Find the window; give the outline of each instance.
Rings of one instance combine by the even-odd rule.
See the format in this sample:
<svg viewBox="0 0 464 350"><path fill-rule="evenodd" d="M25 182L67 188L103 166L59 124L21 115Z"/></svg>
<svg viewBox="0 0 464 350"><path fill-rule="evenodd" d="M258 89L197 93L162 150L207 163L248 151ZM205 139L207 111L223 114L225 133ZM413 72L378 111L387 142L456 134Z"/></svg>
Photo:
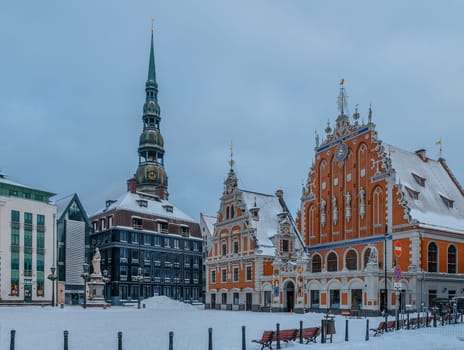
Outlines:
<svg viewBox="0 0 464 350"><path fill-rule="evenodd" d="M272 300L272 292L270 291L264 291L264 306L267 307L271 306Z"/></svg>
<svg viewBox="0 0 464 350"><path fill-rule="evenodd" d="M354 250L350 250L347 252L346 259L346 268L349 270L357 270L357 255L355 251Z"/></svg>
<svg viewBox="0 0 464 350"><path fill-rule="evenodd" d="M119 236L120 242L127 242L128 240L128 232L126 231L120 231Z"/></svg>
<svg viewBox="0 0 464 350"><path fill-rule="evenodd" d="M234 254L238 254L239 246L238 240L234 240L233 245Z"/></svg>
<svg viewBox="0 0 464 350"><path fill-rule="evenodd" d="M417 184L418 184L423 187L425 186L425 181L426 179L414 173L412 173L412 175Z"/></svg>
<svg viewBox="0 0 464 350"><path fill-rule="evenodd" d="M373 204L372 208L373 222L374 227L382 227L383 225L385 212L384 211L384 196L381 187L377 187L374 191L373 196Z"/></svg>
<svg viewBox="0 0 464 350"><path fill-rule="evenodd" d="M136 229L142 229L142 220L141 218L133 217L132 220L132 227Z"/></svg>
<svg viewBox="0 0 464 350"><path fill-rule="evenodd" d="M233 294L233 303L234 305L238 305L239 303L239 293L235 292Z"/></svg>
<svg viewBox="0 0 464 350"><path fill-rule="evenodd" d="M248 281L252 281L252 266L246 266L246 280Z"/></svg>
<svg viewBox="0 0 464 350"><path fill-rule="evenodd" d="M179 241L178 239L174 239L173 242L174 245L172 246L176 249L179 249L180 245L179 246Z"/></svg>
<svg viewBox="0 0 464 350"><path fill-rule="evenodd" d="M329 254L327 260L327 271L332 272L333 272L337 271L338 267L337 265L338 265L337 255L333 252Z"/></svg>
<svg viewBox="0 0 464 350"><path fill-rule="evenodd" d="M317 290L311 290L310 294L311 306L313 308L319 308L320 302L319 300L320 296L320 292Z"/></svg>
<svg viewBox="0 0 464 350"><path fill-rule="evenodd" d="M415 200L418 200L419 196L419 192L413 190L406 186L405 187L410 197Z"/></svg>
<svg viewBox="0 0 464 350"><path fill-rule="evenodd" d="M450 245L448 248L448 273L456 273L456 263L457 263L456 259L457 255L456 252L456 248L454 245Z"/></svg>
<svg viewBox="0 0 464 350"><path fill-rule="evenodd" d="M146 200L137 200L137 202L140 207L144 207L147 208L148 206L148 201Z"/></svg>
<svg viewBox="0 0 464 350"><path fill-rule="evenodd" d="M110 229L113 225L113 216L109 216L108 219L108 226Z"/></svg>
<svg viewBox="0 0 464 350"><path fill-rule="evenodd" d="M211 283L216 283L216 272L217 271L213 270L211 272Z"/></svg>
<svg viewBox="0 0 464 350"><path fill-rule="evenodd" d="M222 256L226 256L227 254L227 246L225 242L223 242L222 245Z"/></svg>
<svg viewBox="0 0 464 350"><path fill-rule="evenodd" d="M151 245L151 236L148 234L144 234L143 239L144 245Z"/></svg>
<svg viewBox="0 0 464 350"><path fill-rule="evenodd" d="M159 224L159 229L161 233L168 233L168 223L166 222L162 222L160 223Z"/></svg>
<svg viewBox="0 0 464 350"><path fill-rule="evenodd" d="M132 232L131 235L131 243L134 244L138 244L139 240L139 234L135 232Z"/></svg>
<svg viewBox="0 0 464 350"><path fill-rule="evenodd" d="M330 290L330 307L333 308L339 308L340 306L340 290Z"/></svg>
<svg viewBox="0 0 464 350"><path fill-rule="evenodd" d="M314 257L312 259L312 273L318 273L322 271L322 265L321 256L319 255L314 255Z"/></svg>
<svg viewBox="0 0 464 350"><path fill-rule="evenodd" d="M289 241L287 240L282 240L282 251L285 252L289 252Z"/></svg>
<svg viewBox="0 0 464 350"><path fill-rule="evenodd" d="M437 257L438 259L438 254L437 245L433 242L431 242L428 247L428 272L437 272L438 270L438 263Z"/></svg>
<svg viewBox="0 0 464 350"><path fill-rule="evenodd" d="M443 202L447 208L453 208L454 206L454 201L441 195L440 196Z"/></svg>
<svg viewBox="0 0 464 350"><path fill-rule="evenodd" d="M182 236L187 237L189 236L189 227L187 226L183 226L181 227L182 235Z"/></svg>
<svg viewBox="0 0 464 350"><path fill-rule="evenodd" d="M154 245L157 246L161 246L161 237L159 236L154 236Z"/></svg>
<svg viewBox="0 0 464 350"><path fill-rule="evenodd" d="M238 282L239 280L239 269L238 267L234 267L233 270L233 280L234 282Z"/></svg>
<svg viewBox="0 0 464 350"><path fill-rule="evenodd" d="M222 283L226 283L227 281L227 271L226 269L222 269L221 274L221 279Z"/></svg>
<svg viewBox="0 0 464 350"><path fill-rule="evenodd" d="M105 220L106 219L102 218L100 220L100 230L105 230Z"/></svg>

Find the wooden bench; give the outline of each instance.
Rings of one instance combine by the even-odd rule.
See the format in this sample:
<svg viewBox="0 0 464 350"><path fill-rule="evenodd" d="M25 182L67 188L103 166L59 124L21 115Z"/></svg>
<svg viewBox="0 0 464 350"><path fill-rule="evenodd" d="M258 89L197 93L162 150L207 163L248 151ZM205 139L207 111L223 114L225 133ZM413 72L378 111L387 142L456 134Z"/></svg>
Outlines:
<svg viewBox="0 0 464 350"><path fill-rule="evenodd" d="M377 327L378 328L372 328L369 330L374 332L373 336L375 337L375 336L383 334L383 333L385 329L385 322L383 321L381 321Z"/></svg>
<svg viewBox="0 0 464 350"><path fill-rule="evenodd" d="M302 331L302 337L305 341L305 345L311 342L315 343L317 342L317 338L320 334L320 327L311 327L309 328L303 328ZM300 337L300 333L298 329L296 336L297 341Z"/></svg>
<svg viewBox="0 0 464 350"><path fill-rule="evenodd" d="M274 333L274 331L264 331L262 336L261 339L257 340L252 340L252 342L262 345L261 350L262 350L267 347L268 348L272 350L272 344Z"/></svg>
<svg viewBox="0 0 464 350"><path fill-rule="evenodd" d="M396 321L392 320L393 321L388 321L387 324L387 328L390 332L391 331L395 330L396 325Z"/></svg>
<svg viewBox="0 0 464 350"><path fill-rule="evenodd" d="M293 341L297 338L296 337L298 330L296 329L288 329L284 330L280 330L279 334L280 338L280 341L289 342L289 341ZM277 332L274 332L273 341L277 341Z"/></svg>

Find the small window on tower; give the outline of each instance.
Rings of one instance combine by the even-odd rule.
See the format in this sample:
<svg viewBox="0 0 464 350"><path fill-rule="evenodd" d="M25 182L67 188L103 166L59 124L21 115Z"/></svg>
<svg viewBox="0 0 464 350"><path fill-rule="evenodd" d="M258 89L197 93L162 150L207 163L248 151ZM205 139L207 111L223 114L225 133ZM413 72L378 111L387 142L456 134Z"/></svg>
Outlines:
<svg viewBox="0 0 464 350"><path fill-rule="evenodd" d="M289 241L287 240L282 240L282 251L285 252L289 252Z"/></svg>
<svg viewBox="0 0 464 350"><path fill-rule="evenodd" d="M419 199L419 192L413 190L408 187L405 186L406 189L409 195L412 199L417 200Z"/></svg>
<svg viewBox="0 0 464 350"><path fill-rule="evenodd" d="M425 178L418 175L414 173L412 173L413 178L414 178L417 183L418 184L423 187L425 186L425 180L426 180Z"/></svg>

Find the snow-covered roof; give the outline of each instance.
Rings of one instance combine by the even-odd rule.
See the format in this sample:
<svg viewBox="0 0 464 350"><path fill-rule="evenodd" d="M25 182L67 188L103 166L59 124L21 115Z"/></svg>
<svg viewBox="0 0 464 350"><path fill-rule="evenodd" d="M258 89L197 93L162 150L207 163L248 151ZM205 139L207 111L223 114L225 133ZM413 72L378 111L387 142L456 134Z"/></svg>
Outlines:
<svg viewBox="0 0 464 350"><path fill-rule="evenodd" d="M410 213L411 217L427 227L464 231L464 198L459 188L450 176L445 168L440 162L427 158L425 162L419 155L390 145L384 145L391 158L392 166L396 173L396 183L401 185L410 209ZM412 198L408 192L407 188L419 194L417 199ZM443 197L452 201L454 206L448 207L444 202ZM424 186L418 183L417 179L424 180Z"/></svg>
<svg viewBox="0 0 464 350"><path fill-rule="evenodd" d="M214 231L214 224L216 223L217 219L217 217L212 216L201 213L200 214L200 218L207 230L210 237L213 235Z"/></svg>
<svg viewBox="0 0 464 350"><path fill-rule="evenodd" d="M247 209L248 210L255 207L259 209L259 221L252 221L256 229L256 236L261 251L263 255L274 255L275 251L275 248L270 238L274 236L278 233L279 225L279 215L284 211L279 201L279 198L273 195L263 194L244 190L240 190Z"/></svg>
<svg viewBox="0 0 464 350"><path fill-rule="evenodd" d="M136 193L126 192L115 201L108 206L96 212L93 216L98 215L104 212L115 210L125 210L162 217L169 219L180 220L196 223L196 221L171 203L165 200L163 200L151 195L138 192ZM139 205L140 201L146 201L146 207ZM169 208L169 211L166 209Z"/></svg>

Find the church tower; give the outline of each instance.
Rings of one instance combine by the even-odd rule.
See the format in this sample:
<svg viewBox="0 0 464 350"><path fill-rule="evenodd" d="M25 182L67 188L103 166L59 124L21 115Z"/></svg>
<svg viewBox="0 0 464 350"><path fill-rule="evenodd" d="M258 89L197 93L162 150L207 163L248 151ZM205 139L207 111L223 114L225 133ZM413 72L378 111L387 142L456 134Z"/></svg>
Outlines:
<svg viewBox="0 0 464 350"><path fill-rule="evenodd" d="M152 26L151 43L148 76L145 89L146 93L146 98L143 109L143 130L140 136L138 151L139 157L139 164L135 175L137 191L156 195L161 199L168 200L168 181L164 165L164 141L160 131L160 108L157 97L158 91L158 86L156 78L154 52L153 33L154 30Z"/></svg>

